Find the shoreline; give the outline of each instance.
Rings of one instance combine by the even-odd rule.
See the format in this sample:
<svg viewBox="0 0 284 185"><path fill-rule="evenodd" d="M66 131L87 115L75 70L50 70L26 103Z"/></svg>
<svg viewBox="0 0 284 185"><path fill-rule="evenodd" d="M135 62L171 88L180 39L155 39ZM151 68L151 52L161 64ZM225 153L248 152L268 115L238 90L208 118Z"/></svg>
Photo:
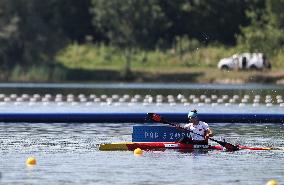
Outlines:
<svg viewBox="0 0 284 185"><path fill-rule="evenodd" d="M246 84L248 83L265 84L284 85L284 70L280 70L272 69L274 70L251 71L224 71L214 68L182 68L164 69L162 68L153 70L141 69L134 69L126 75L122 73L119 69L83 69L57 68L55 67L45 71L41 71L41 75L29 75L29 72L23 73L19 73L13 76L9 75L0 77L0 83L71 83L75 82L100 83L122 82L143 83L155 82L158 83L185 83L208 84ZM55 70L58 73L54 73Z"/></svg>

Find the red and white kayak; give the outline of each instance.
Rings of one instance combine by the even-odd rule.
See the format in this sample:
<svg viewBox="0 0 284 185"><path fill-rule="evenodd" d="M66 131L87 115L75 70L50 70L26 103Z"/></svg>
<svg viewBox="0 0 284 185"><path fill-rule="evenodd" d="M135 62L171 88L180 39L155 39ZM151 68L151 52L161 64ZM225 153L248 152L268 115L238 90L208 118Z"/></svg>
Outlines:
<svg viewBox="0 0 284 185"><path fill-rule="evenodd" d="M134 151L136 148L139 148L143 150L155 150L172 149L191 150L196 150L194 149L203 150L223 150L223 147L220 145L213 146L209 145L200 145L186 144L178 142L121 142L117 143L112 143L102 144L99 146L99 150L104 151L126 150Z"/></svg>
<svg viewBox="0 0 284 185"><path fill-rule="evenodd" d="M163 150L168 149L189 150L225 150L225 148L220 145L200 145L186 144L178 142L121 142L117 143L113 143L101 144L100 143L99 150L104 151L114 151L121 150L128 151L126 150L132 151L136 149L137 148L139 148L143 150ZM272 148L260 147L255 147L239 146L240 149L255 150L272 150Z"/></svg>

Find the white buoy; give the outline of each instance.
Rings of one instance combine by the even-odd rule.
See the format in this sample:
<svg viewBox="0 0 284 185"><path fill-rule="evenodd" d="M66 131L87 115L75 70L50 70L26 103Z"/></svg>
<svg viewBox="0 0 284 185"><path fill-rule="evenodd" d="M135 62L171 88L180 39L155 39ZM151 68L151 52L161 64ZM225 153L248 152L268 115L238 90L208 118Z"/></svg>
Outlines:
<svg viewBox="0 0 284 185"><path fill-rule="evenodd" d="M100 102L101 101L100 98L96 98L95 97L94 102Z"/></svg>
<svg viewBox="0 0 284 185"><path fill-rule="evenodd" d="M141 95L137 94L133 96L135 97L133 98L139 99L137 100L141 99Z"/></svg>
<svg viewBox="0 0 284 185"><path fill-rule="evenodd" d="M133 98L129 101L132 103L137 103L139 101L135 98Z"/></svg>
<svg viewBox="0 0 284 185"><path fill-rule="evenodd" d="M91 94L88 96L90 97L88 98L94 100L92 99L96 98L96 95L95 94Z"/></svg>
<svg viewBox="0 0 284 185"><path fill-rule="evenodd" d="M227 95L222 95L222 99L225 100L226 100L230 97Z"/></svg>
<svg viewBox="0 0 284 185"><path fill-rule="evenodd" d="M272 101L272 99L267 99L266 98L265 103L271 103Z"/></svg>
<svg viewBox="0 0 284 185"><path fill-rule="evenodd" d="M115 94L111 96L113 100L118 100L119 99L119 95Z"/></svg>
<svg viewBox="0 0 284 185"><path fill-rule="evenodd" d="M229 99L229 103L235 103L237 101L234 99Z"/></svg>
<svg viewBox="0 0 284 185"><path fill-rule="evenodd" d="M122 103L126 101L125 100L124 98L119 98L119 100L118 101Z"/></svg>
<svg viewBox="0 0 284 185"><path fill-rule="evenodd" d="M209 98L207 98L203 101L208 104L211 103L211 99Z"/></svg>
<svg viewBox="0 0 284 185"><path fill-rule="evenodd" d="M27 94L22 94L21 97L25 100L29 99L31 97Z"/></svg>
<svg viewBox="0 0 284 185"><path fill-rule="evenodd" d="M130 99L130 95L128 94L124 94L123 97L125 99ZM150 94L149 96L151 96ZM147 95L146 94L146 96L147 96Z"/></svg>
<svg viewBox="0 0 284 185"><path fill-rule="evenodd" d="M195 98L192 100L194 104L196 104L200 102L198 98Z"/></svg>
<svg viewBox="0 0 284 185"><path fill-rule="evenodd" d="M69 102L74 102L74 100L75 102L74 97L67 97L66 101Z"/></svg>
<svg viewBox="0 0 284 185"><path fill-rule="evenodd" d="M17 99L16 97L16 102L23 102L25 100L23 98L19 97Z"/></svg>
<svg viewBox="0 0 284 185"><path fill-rule="evenodd" d="M108 98L108 96L104 94L99 97L103 100Z"/></svg>
<svg viewBox="0 0 284 185"><path fill-rule="evenodd" d="M79 102L87 102L87 98L81 98L80 97Z"/></svg>
<svg viewBox="0 0 284 185"><path fill-rule="evenodd" d="M4 94L0 94L0 99L2 99L6 97L6 95Z"/></svg>
<svg viewBox="0 0 284 185"><path fill-rule="evenodd" d="M179 100L184 98L184 95L180 94L178 94L177 96L177 100L178 98Z"/></svg>
<svg viewBox="0 0 284 185"><path fill-rule="evenodd" d="M250 99L250 96L248 95L244 95L244 97L242 98L249 99Z"/></svg>
<svg viewBox="0 0 284 185"><path fill-rule="evenodd" d="M11 94L10 97L12 99L16 99L18 97L17 94Z"/></svg>
<svg viewBox="0 0 284 185"><path fill-rule="evenodd" d="M4 100L4 102L10 102L12 100L8 97L5 97Z"/></svg>
<svg viewBox="0 0 284 185"><path fill-rule="evenodd" d="M56 97L54 101L57 102L62 102L62 98L58 97Z"/></svg>
<svg viewBox="0 0 284 185"><path fill-rule="evenodd" d="M267 99L271 99L273 97L270 95L266 95L265 98Z"/></svg>
<svg viewBox="0 0 284 185"><path fill-rule="evenodd" d="M247 103L248 101L249 100L245 98L241 100L241 103Z"/></svg>
<svg viewBox="0 0 284 185"><path fill-rule="evenodd" d="M253 102L255 103L259 103L261 101L258 99L254 99Z"/></svg>
<svg viewBox="0 0 284 185"><path fill-rule="evenodd" d="M68 93L67 98L73 98L73 100L75 96L73 94L69 94Z"/></svg>
<svg viewBox="0 0 284 185"><path fill-rule="evenodd" d="M239 99L239 95L235 95L234 94L233 99Z"/></svg>
<svg viewBox="0 0 284 185"><path fill-rule="evenodd" d="M277 99L277 103L283 103L283 100L281 99Z"/></svg>
<svg viewBox="0 0 284 185"><path fill-rule="evenodd" d="M51 99L52 97L52 95L50 94L45 94L45 96L44 97L48 99Z"/></svg>
<svg viewBox="0 0 284 185"><path fill-rule="evenodd" d="M225 101L222 99L217 99L217 103L223 103Z"/></svg>

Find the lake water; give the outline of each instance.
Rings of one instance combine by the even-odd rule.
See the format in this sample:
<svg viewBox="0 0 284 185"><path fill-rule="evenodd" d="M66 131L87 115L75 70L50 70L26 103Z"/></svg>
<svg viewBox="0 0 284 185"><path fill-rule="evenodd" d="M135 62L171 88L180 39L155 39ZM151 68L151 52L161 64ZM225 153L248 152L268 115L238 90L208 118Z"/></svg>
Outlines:
<svg viewBox="0 0 284 185"><path fill-rule="evenodd" d="M0 123L0 184L46 184L50 185L67 184L178 184L206 184L259 185L264 184L271 179L277 180L279 184L284 184L284 124L232 124L220 123L210 124L217 138L224 137L230 142L249 146L276 147L283 150L259 151L242 150L234 152L216 151L186 153L173 150L159 151L144 151L143 155L139 157L134 155L132 151L121 151L107 152L98 150L98 145L102 143L126 141L131 141L131 136L133 123L54 123L50 124L44 123ZM177 102L173 104L165 103L161 104L140 102L131 103L123 102L118 104L101 102L53 102L7 101L3 100L0 105L0 112L136 112L185 112L196 107L202 112L246 112L283 113L283 107L276 103L272 105L261 104L253 107L250 102L242 105L238 103L227 105L223 103L215 104L184 104ZM19 95L23 93L52 93L71 93L126 94L127 88L111 87L113 88L101 87L78 88L76 92L68 87L63 89L59 88L41 87L32 88L27 86L18 89L6 86L2 88L2 92L7 96L12 93ZM208 96L213 89L216 94L237 94L241 96L252 92L246 89L221 88L217 90L213 88L204 89ZM179 89L184 89L184 93L192 94L191 88L182 86L176 88L164 89L160 86L160 90L154 88L154 94L162 94L165 90L175 95L182 93ZM253 91L262 91L262 96L278 91L271 96L284 95L280 87L265 87L261 90L252 86ZM33 167L27 167L24 160L33 155L37 160L37 164ZM129 91L135 91L134 94L151 94L152 90L146 92L141 89L132 87Z"/></svg>

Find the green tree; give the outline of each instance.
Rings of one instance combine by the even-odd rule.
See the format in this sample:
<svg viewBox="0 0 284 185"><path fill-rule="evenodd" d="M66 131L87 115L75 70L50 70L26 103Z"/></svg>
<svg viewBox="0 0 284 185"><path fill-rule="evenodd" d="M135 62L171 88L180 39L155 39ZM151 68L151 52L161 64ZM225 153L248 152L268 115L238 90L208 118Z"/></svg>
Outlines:
<svg viewBox="0 0 284 185"><path fill-rule="evenodd" d="M54 11L57 4L56 0L45 1L31 0L0 0L0 15L1 13L0 22L0 58L2 66L13 67L15 64L26 65L51 61L55 53L67 43L67 39L62 32L58 19L60 12Z"/></svg>
<svg viewBox="0 0 284 185"><path fill-rule="evenodd" d="M109 43L123 50L125 55L125 66L123 72L124 77L128 78L131 74L130 66L134 50L138 48L148 48L153 47L159 38L159 34L169 26L169 23L159 5L159 1L157 0L148 1L142 0L92 0L93 8L92 7L93 18L93 22L94 26L98 28L107 38Z"/></svg>
<svg viewBox="0 0 284 185"><path fill-rule="evenodd" d="M239 25L246 26L249 22L245 13L248 3L247 1L231 0L215 1L217 0L177 0L173 1L169 0L162 1L160 3L163 10L168 18L172 24L168 31L171 34L167 37L171 40L174 40L176 36L183 36L187 35L189 38L193 38L198 39L201 43L220 42L226 44L235 44L235 34L240 33Z"/></svg>
<svg viewBox="0 0 284 185"><path fill-rule="evenodd" d="M284 0L274 0L272 1L266 1L267 9L267 14L271 23L275 25L277 27L281 29L284 29L284 10L283 12L284 6Z"/></svg>
<svg viewBox="0 0 284 185"><path fill-rule="evenodd" d="M280 0L271 1L267 1L261 0L263 1L256 1L252 3L250 8L247 12L247 16L251 19L251 23L249 26L241 28L242 34L238 36L238 43L246 50L253 52L264 52L269 55L277 53L283 47L284 41L284 31L282 25L283 21L283 12L281 11L284 7L284 3Z"/></svg>
<svg viewBox="0 0 284 185"><path fill-rule="evenodd" d="M101 37L97 32L93 26L92 23L92 15L89 10L91 6L91 0L56 0L54 3L52 11L58 14L58 16L56 16L56 21L57 21L60 28L63 31L64 35L73 41L76 41L82 43L86 41L86 37L90 36L94 37L95 35L97 39L100 39Z"/></svg>

